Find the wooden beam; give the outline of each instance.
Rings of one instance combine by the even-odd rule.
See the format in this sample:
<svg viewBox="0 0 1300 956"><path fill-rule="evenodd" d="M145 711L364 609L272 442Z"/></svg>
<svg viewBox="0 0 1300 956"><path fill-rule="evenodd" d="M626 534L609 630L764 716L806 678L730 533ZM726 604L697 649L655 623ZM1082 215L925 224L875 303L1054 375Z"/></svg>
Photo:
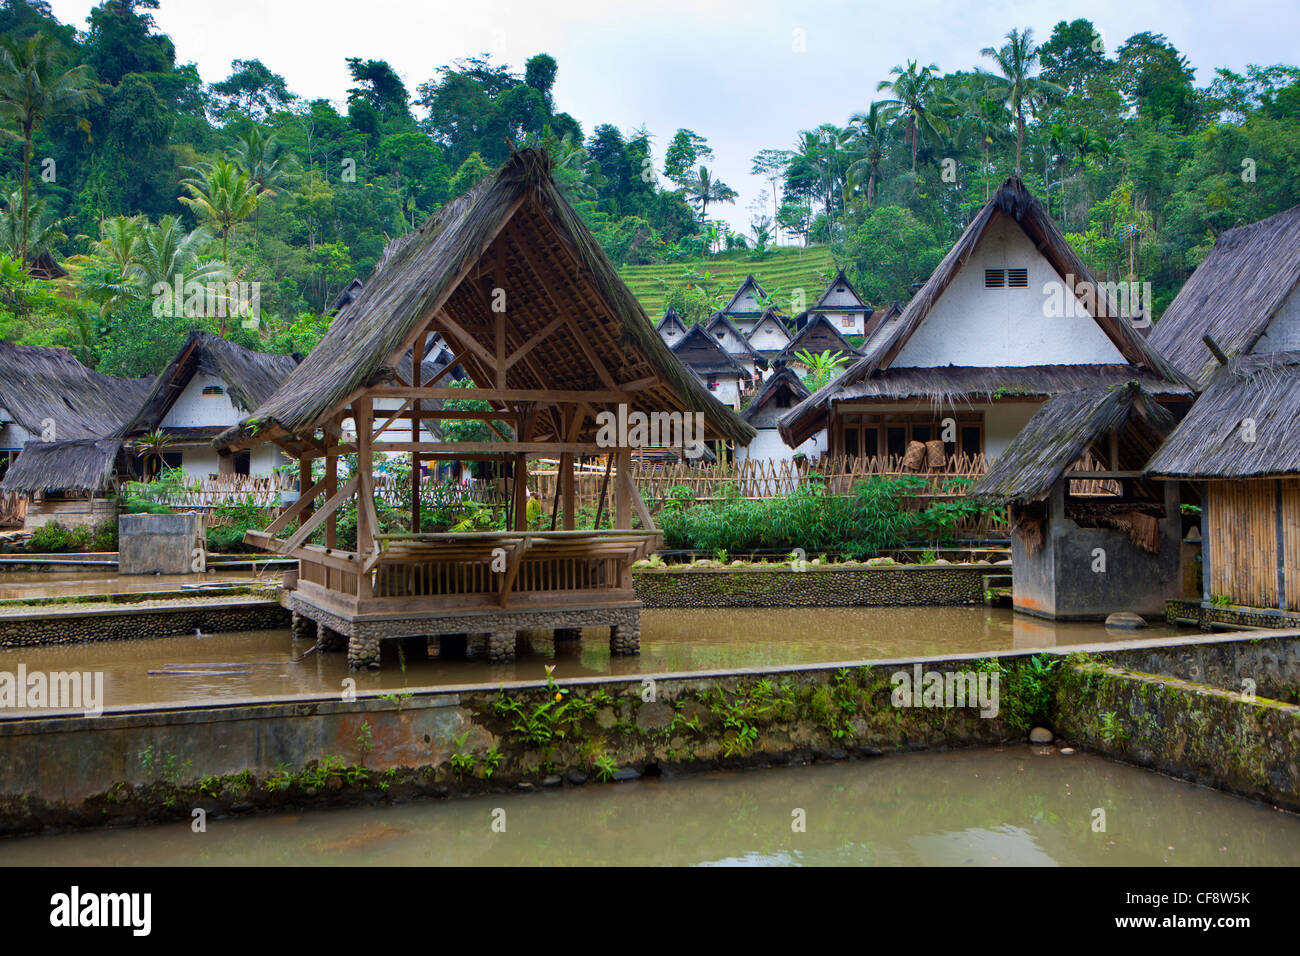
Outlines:
<svg viewBox="0 0 1300 956"><path fill-rule="evenodd" d="M495 357L466 330L451 318L444 309L437 314L437 321L447 327L455 336L461 345L479 357L491 367L495 362Z"/></svg>
<svg viewBox="0 0 1300 956"><path fill-rule="evenodd" d="M500 401L509 403L532 402L543 404L578 404L596 402L628 402L634 398L633 394L613 388L606 390L499 389L494 388L482 389L425 388L415 389L409 386L387 386L377 385L365 389L363 393L372 398L405 398L410 397L427 399Z"/></svg>
<svg viewBox="0 0 1300 956"><path fill-rule="evenodd" d="M381 425L371 436L371 442L377 441L382 433L388 429L393 423L407 411L416 400L413 396L405 400L403 404L385 421ZM415 435L413 431L413 440Z"/></svg>
<svg viewBox="0 0 1300 956"><path fill-rule="evenodd" d="M631 465L631 448L618 448L616 452L616 465L618 472L615 490L615 526L620 527L631 527L631 498L629 491L632 486L630 481L623 479L626 474L630 479Z"/></svg>
<svg viewBox="0 0 1300 956"><path fill-rule="evenodd" d="M377 442L372 447L374 451L395 452L413 452L428 453L461 451L472 454L495 453L537 455L556 455L566 452L581 455L599 455L609 451L605 447L592 443L532 442Z"/></svg>
<svg viewBox="0 0 1300 956"><path fill-rule="evenodd" d="M561 315L556 317L542 329L532 336L509 356L505 360L505 368L508 369L565 323L565 316Z"/></svg>
<svg viewBox="0 0 1300 956"><path fill-rule="evenodd" d="M358 479L357 553L363 556L375 548L374 535L379 529L370 524L368 511L364 507L365 493L373 488L370 479L373 467L373 447L371 442L373 409L372 398L365 396L354 402L354 421L357 431Z"/></svg>
<svg viewBox="0 0 1300 956"><path fill-rule="evenodd" d="M310 518L302 523L299 528L280 548L281 553L292 551L307 542L313 533L348 499L358 490L358 476L353 475L343 487L327 500L320 510L315 512Z"/></svg>
<svg viewBox="0 0 1300 956"><path fill-rule="evenodd" d="M643 499L635 486L630 467L625 470L621 466L617 481L625 485L624 491L628 496L633 507L645 530L654 531L658 530L648 509Z"/></svg>
<svg viewBox="0 0 1300 956"><path fill-rule="evenodd" d="M313 501L321 492L325 491L326 481L322 479L309 487L306 491L300 493L299 500L285 510L264 529L264 533L273 536L301 514L308 512L305 516L309 517Z"/></svg>
<svg viewBox="0 0 1300 956"><path fill-rule="evenodd" d="M524 556L530 547L531 537L525 536L513 550L510 556L509 563L501 584L499 595L499 603L502 608L507 605L510 591L516 578Z"/></svg>
<svg viewBox="0 0 1300 956"><path fill-rule="evenodd" d="M421 489L420 456L419 451L413 451L411 457L410 480L412 485L411 492L411 532L418 533L421 529ZM411 383L413 387L421 387L422 364L427 348L428 334L427 330L417 335L412 347ZM414 402L414 411L410 417L411 437L412 442L419 442L421 425L420 414L421 405L418 399L408 400L404 405Z"/></svg>

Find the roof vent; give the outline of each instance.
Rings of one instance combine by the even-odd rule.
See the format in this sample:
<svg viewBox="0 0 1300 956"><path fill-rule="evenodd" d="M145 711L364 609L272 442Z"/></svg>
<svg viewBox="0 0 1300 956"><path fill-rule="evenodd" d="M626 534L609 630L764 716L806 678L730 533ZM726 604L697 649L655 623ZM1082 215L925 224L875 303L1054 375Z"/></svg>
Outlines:
<svg viewBox="0 0 1300 956"><path fill-rule="evenodd" d="M985 288L1003 288L1005 284L1006 272L1002 269L986 269L984 282Z"/></svg>
<svg viewBox="0 0 1300 956"><path fill-rule="evenodd" d="M213 385L203 387L202 391L202 395L209 396L221 395L225 394L224 390L221 386Z"/></svg>
<svg viewBox="0 0 1300 956"><path fill-rule="evenodd" d="M1028 288L1028 273L1027 268L1012 268L1007 270L1007 284L1009 288Z"/></svg>

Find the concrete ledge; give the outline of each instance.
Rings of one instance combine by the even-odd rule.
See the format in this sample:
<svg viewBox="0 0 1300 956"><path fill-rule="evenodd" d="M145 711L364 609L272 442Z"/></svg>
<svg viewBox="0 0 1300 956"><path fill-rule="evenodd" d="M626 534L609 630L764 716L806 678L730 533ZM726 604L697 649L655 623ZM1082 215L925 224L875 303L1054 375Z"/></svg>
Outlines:
<svg viewBox="0 0 1300 956"><path fill-rule="evenodd" d="M192 633L197 629L213 632L275 629L289 626L290 614L276 599L253 598L248 600L197 602L178 601L156 606L85 604L43 607L0 614L0 647L22 647L158 637Z"/></svg>

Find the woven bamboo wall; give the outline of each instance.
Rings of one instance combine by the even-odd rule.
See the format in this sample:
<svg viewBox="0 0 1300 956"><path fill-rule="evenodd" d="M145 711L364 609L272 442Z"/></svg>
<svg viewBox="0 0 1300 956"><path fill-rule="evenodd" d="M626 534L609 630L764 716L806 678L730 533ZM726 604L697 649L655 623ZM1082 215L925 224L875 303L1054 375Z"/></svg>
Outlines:
<svg viewBox="0 0 1300 956"><path fill-rule="evenodd" d="M1293 610L1300 609L1300 480L1266 480L1209 481L1207 501L1207 540L1210 568L1210 598L1226 595L1234 604L1276 609L1279 605L1278 561L1280 552L1284 560L1284 607ZM1278 533L1279 483L1281 487L1282 537Z"/></svg>

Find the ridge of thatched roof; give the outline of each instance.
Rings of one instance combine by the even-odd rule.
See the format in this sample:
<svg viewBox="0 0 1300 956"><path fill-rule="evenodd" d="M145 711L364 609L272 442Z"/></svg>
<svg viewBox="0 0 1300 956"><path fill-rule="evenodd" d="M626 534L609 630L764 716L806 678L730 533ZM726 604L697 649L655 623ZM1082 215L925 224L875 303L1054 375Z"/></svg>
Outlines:
<svg viewBox="0 0 1300 956"><path fill-rule="evenodd" d="M589 348L628 383L651 377L658 382L637 392L631 404L647 410L703 411L708 429L722 437L747 443L753 432L678 363L579 216L556 186L550 175L551 159L543 149L516 150L505 163L412 232L390 244L356 298L343 307L316 348L248 418L219 437L218 445L238 448L256 441L312 431L338 412L360 389L379 384L396 356L405 351L428 321L445 339L451 330L440 325L440 317L456 315L466 327L477 327L490 312L491 289L485 292L474 270L502 273L497 285L512 292L507 310L508 332L523 338L543 330L559 313L571 313L578 332L557 331L538 342L530 355L511 368L512 388L602 391L605 387L583 351ZM493 384L492 368L470 351L460 364L481 388ZM556 426L544 414L535 440L545 440ZM560 301L553 301L546 279Z"/></svg>
<svg viewBox="0 0 1300 956"><path fill-rule="evenodd" d="M683 366L697 373L732 373L744 377L749 377L749 373L739 363L732 354L725 349L720 342L699 324L688 328L686 335L671 347L674 355ZM680 353L689 349L691 343L702 343L707 345L708 358L698 356L687 358Z"/></svg>
<svg viewBox="0 0 1300 956"><path fill-rule="evenodd" d="M843 268L839 268L819 299L808 311L826 310L833 311L857 311L861 309L870 309L847 276ZM859 305L828 305L825 301L832 291L839 284L843 284Z"/></svg>
<svg viewBox="0 0 1300 956"><path fill-rule="evenodd" d="M752 290L756 298L760 300L768 297L752 273L746 277L728 302L720 311L728 314L745 316L761 314L761 310L752 310L746 309L736 310L732 308L744 294L747 289Z"/></svg>
<svg viewBox="0 0 1300 956"><path fill-rule="evenodd" d="M1284 301L1292 294L1300 294L1300 204L1260 221L1225 231L1156 323L1148 340L1187 376L1203 386L1214 378L1220 366L1202 339L1208 333L1228 356L1251 352Z"/></svg>
<svg viewBox="0 0 1300 956"><path fill-rule="evenodd" d="M679 314L672 306L665 311L664 315L656 325L656 331L661 332L670 325L675 325L683 331L686 331L686 326Z"/></svg>
<svg viewBox="0 0 1300 956"><path fill-rule="evenodd" d="M248 412L267 399L285 380L301 360L301 356L256 352L206 331L192 330L172 360L158 377L139 410L120 432L125 436L151 432L157 429L183 391L197 374L208 375L223 382L236 407Z"/></svg>
<svg viewBox="0 0 1300 956"><path fill-rule="evenodd" d="M859 356L863 353L850 343L846 338L825 315L819 313L812 316L776 357L775 361L799 361L797 353L806 349L808 340L821 329L829 333L836 346L829 351L838 351L850 356ZM819 353L828 349L820 349Z"/></svg>
<svg viewBox="0 0 1300 956"><path fill-rule="evenodd" d="M1300 351L1246 354L1233 359L1211 382L1181 422L1147 464L1147 472L1158 477L1194 479L1229 479L1300 475Z"/></svg>
<svg viewBox="0 0 1300 956"><path fill-rule="evenodd" d="M1110 433L1119 430L1119 456L1138 468L1174 427L1174 416L1156 402L1136 381L1118 385L1102 385L1058 395L1044 404L968 493L971 500L995 504L1030 501L1043 497L1091 446Z"/></svg>
<svg viewBox="0 0 1300 956"><path fill-rule="evenodd" d="M891 364L980 243L988 227L998 218L1008 216L1021 228L1062 279L1073 275L1076 284L1095 284L1092 275L1038 200L1032 195L1019 178L1010 177L973 218L956 243L909 302L897 320L881 326L860 359L782 418L781 429L786 442L802 441L817 428L812 420L824 417L831 402L839 399L841 391ZM1088 296L1086 304L1095 321L1127 361L1137 368L1144 368L1171 382L1188 385L1187 379L1122 317L1114 314L1104 296Z"/></svg>
<svg viewBox="0 0 1300 956"><path fill-rule="evenodd" d="M98 493L110 484L122 442L118 437L96 439L82 439L50 442L34 441L27 443L0 482L0 493L31 494L49 489Z"/></svg>
<svg viewBox="0 0 1300 956"><path fill-rule="evenodd" d="M715 327L721 325L732 333L744 349L742 353L731 353L727 350L731 354L743 354L756 361L765 361L759 353L750 345L746 335L739 330L724 312L716 312L705 325L705 331L711 335L715 335Z"/></svg>
<svg viewBox="0 0 1300 956"><path fill-rule="evenodd" d="M807 387L793 369L783 365L765 380L741 415L744 420L751 422L753 418L763 407L782 388L789 389L797 401L810 394Z"/></svg>
<svg viewBox="0 0 1300 956"><path fill-rule="evenodd" d="M154 378L120 379L87 369L65 348L26 346L0 341L0 404L26 432L39 438L46 430L45 425L52 422L55 441L102 437L113 434L135 414L154 383Z"/></svg>

